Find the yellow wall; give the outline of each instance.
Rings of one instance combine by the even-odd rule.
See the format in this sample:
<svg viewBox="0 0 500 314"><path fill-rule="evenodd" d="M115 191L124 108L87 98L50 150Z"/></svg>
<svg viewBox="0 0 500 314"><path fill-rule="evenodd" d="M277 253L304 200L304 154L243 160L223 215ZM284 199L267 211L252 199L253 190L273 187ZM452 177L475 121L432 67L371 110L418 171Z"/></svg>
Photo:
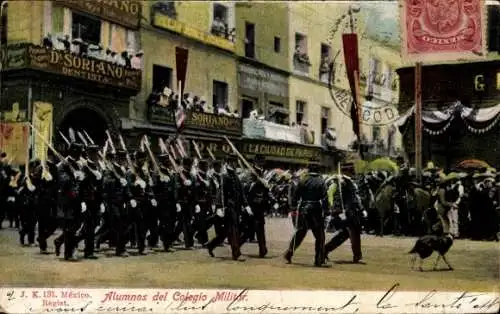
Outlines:
<svg viewBox="0 0 500 314"><path fill-rule="evenodd" d="M236 51L239 56L245 56L245 45L244 41L245 35L245 23L247 22L255 24L255 59L260 62L279 69L288 70L288 66L289 50L287 49L289 40L288 25L288 11L286 3L258 3L236 4L236 28L237 32ZM274 51L274 37L279 37L281 40L281 50L279 54Z"/></svg>
<svg viewBox="0 0 500 314"><path fill-rule="evenodd" d="M8 6L7 39L9 44L13 44L21 42L29 42L37 44L40 44L42 39L43 23L43 1L9 1Z"/></svg>
<svg viewBox="0 0 500 314"><path fill-rule="evenodd" d="M177 82L175 67L175 47L179 46L189 50L185 92L193 93L198 96L203 96L208 103L212 104L212 94L213 80L222 81L228 83L228 99L231 109L236 109L237 101L237 76L236 61L233 55L214 49L163 31L148 29L144 29L141 33L142 45L145 54L144 61L144 67L142 89L137 98L137 104L144 104L148 96L152 89L152 70L154 64L168 67L173 70L173 83ZM139 108L137 114L139 118L146 118L146 107Z"/></svg>

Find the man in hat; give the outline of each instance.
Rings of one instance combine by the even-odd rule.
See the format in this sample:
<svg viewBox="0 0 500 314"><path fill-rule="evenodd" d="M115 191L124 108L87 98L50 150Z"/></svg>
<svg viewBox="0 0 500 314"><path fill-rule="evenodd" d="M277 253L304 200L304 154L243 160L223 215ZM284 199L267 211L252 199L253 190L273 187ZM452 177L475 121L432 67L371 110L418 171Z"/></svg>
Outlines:
<svg viewBox="0 0 500 314"><path fill-rule="evenodd" d="M442 225L443 234L450 234L450 221L448 217L448 212L453 209L457 209L459 204L459 198L458 191L454 190L454 185L459 179L458 175L452 172L441 179L439 188L438 193L438 199L435 205L437 211L438 217Z"/></svg>
<svg viewBox="0 0 500 314"><path fill-rule="evenodd" d="M254 232L256 235L259 247L259 257L264 258L268 251L266 246L265 229L265 213L269 211L270 204L269 195L269 188L262 178L263 172L263 158L259 155L255 160L255 173L252 173L250 183L246 195L249 205L252 209L253 215L248 215L247 228L244 228L243 234L240 241L240 246L252 238Z"/></svg>
<svg viewBox="0 0 500 314"><path fill-rule="evenodd" d="M0 151L0 229L2 229L2 223L5 217L7 204L6 206L6 189L8 185L8 169L6 161L7 154L4 152Z"/></svg>
<svg viewBox="0 0 500 314"><path fill-rule="evenodd" d="M169 168L169 154L165 153L158 156L158 160L160 164L160 169L161 173L157 173L155 179L155 195L158 202L158 214L159 224L158 233L155 235L154 231L151 231L149 242L150 247L156 247L158 239L158 234L163 244L163 248L167 252L171 251L172 244L176 240L175 235L175 225L177 217L176 202L177 204L176 197L177 197L175 181Z"/></svg>
<svg viewBox="0 0 500 314"><path fill-rule="evenodd" d="M224 237L224 231L225 233L224 224L224 216L223 209L224 209L222 192L222 161L218 160L214 160L212 163L212 168L210 172L209 178L211 183L210 190L211 188L211 195L212 203L211 207L212 211L207 221L207 229L209 229L213 224L215 233L217 237Z"/></svg>
<svg viewBox="0 0 500 314"><path fill-rule="evenodd" d="M19 229L20 241L21 245L25 245L25 238L27 235L28 241L30 246L34 244L35 240L36 212L38 192L37 188L39 176L37 169L39 162L38 160L33 160L26 165L24 178L23 178L19 191L19 203L21 228Z"/></svg>
<svg viewBox="0 0 500 314"><path fill-rule="evenodd" d="M299 247L306 235L309 229L312 231L315 238L315 254L314 265L319 268L325 263L324 248L325 241L324 226L324 218L325 214L328 209L327 196L327 187L325 181L318 172L319 165L311 164L307 175L299 182L293 198L293 207L298 208L298 217L296 230L292 238L288 249L284 256L287 262L291 263L295 250Z"/></svg>
<svg viewBox="0 0 500 314"><path fill-rule="evenodd" d="M81 170L78 161L81 158L83 145L79 143L74 142L70 144L69 153L65 160L58 164L59 204L59 217L62 221L63 231L62 235L54 240L56 251L56 255L59 257L61 245L64 244L64 259L67 261L76 261L74 253L77 243L76 233L80 226L81 212L86 210L86 205L83 201L80 194L80 183L85 179L85 175Z"/></svg>
<svg viewBox="0 0 500 314"><path fill-rule="evenodd" d="M57 205L58 184L57 180L58 174L56 165L54 161L55 157L50 149L47 157L38 186L39 190L38 208L38 236L37 240L39 244L41 254L48 254L47 247L47 240L56 230L58 226L57 219Z"/></svg>
<svg viewBox="0 0 500 314"><path fill-rule="evenodd" d="M177 175L177 201L176 205L178 216L178 224L175 233L175 238L177 239L182 231L184 238L184 244L186 249L191 249L194 244L194 238L193 240L194 232L192 222L194 216L195 204L197 199L195 183L195 178L191 172L192 164L192 159L187 157L182 159L182 167Z"/></svg>
<svg viewBox="0 0 500 314"><path fill-rule="evenodd" d="M245 208L248 214L253 214L244 194L242 185L236 173L236 169L238 162L238 156L234 154L228 154L226 168L221 177L221 194L223 208L224 224L224 232L215 236L206 246L210 256L214 256L213 251L216 247L222 244L225 238L228 238L229 243L231 246L232 256L233 260L237 260L241 255L240 246L240 236L239 219L241 212L241 208Z"/></svg>

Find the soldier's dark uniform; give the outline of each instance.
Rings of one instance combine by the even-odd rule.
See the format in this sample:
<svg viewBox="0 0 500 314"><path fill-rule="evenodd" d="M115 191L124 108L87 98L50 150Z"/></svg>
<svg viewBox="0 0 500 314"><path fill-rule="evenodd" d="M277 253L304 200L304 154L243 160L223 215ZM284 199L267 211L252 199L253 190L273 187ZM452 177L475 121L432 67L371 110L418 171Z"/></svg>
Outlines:
<svg viewBox="0 0 500 314"><path fill-rule="evenodd" d="M308 230L312 231L315 238L315 255L314 264L319 267L324 264L324 245L325 241L324 222L325 213L328 209L327 200L327 188L324 179L316 171L315 167L310 167L310 172L298 183L293 200L293 205L298 209L297 228L290 242L289 248L285 254L285 258L289 264L291 262L294 252L299 247L306 235Z"/></svg>
<svg viewBox="0 0 500 314"><path fill-rule="evenodd" d="M222 179L221 172L221 168L222 166L221 161L216 160L212 162L213 169L214 173L209 178L211 183L210 188L211 199L212 199L211 213L207 221L207 227L208 229L213 226L215 233L218 237L220 235L222 236L224 232L224 216L220 214L223 207L223 202L221 180Z"/></svg>
<svg viewBox="0 0 500 314"><path fill-rule="evenodd" d="M185 248L192 248L194 244L193 235L194 237L194 232L192 222L194 214L194 210L196 199L197 199L195 183L195 179L190 171L192 164L192 160L189 158L183 158L183 169L181 170L185 180L179 174L176 179L177 184L177 202L180 206L180 211L178 214L178 225L176 226L175 237L177 239L181 232L183 232Z"/></svg>
<svg viewBox="0 0 500 314"><path fill-rule="evenodd" d="M9 175L8 166L5 162L6 157L7 157L6 153L2 152L0 152L0 229L2 229L2 224L5 218L6 214L6 210L7 206L6 201L7 201L6 194L6 189L8 185L9 181Z"/></svg>
<svg viewBox="0 0 500 314"><path fill-rule="evenodd" d="M175 177L169 175L169 168L166 166L169 162L169 158L167 154L161 155L158 158L161 164L160 168L164 176L163 179L158 173L156 178L155 193L158 203L159 234L165 251L169 251L173 243L176 239L175 230L175 226L177 215L176 205L177 193L175 181ZM153 237L152 233L151 237Z"/></svg>
<svg viewBox="0 0 500 314"><path fill-rule="evenodd" d="M85 174L85 179L81 183L81 197L87 208L83 215L83 226L81 234L77 242L84 240L84 258L89 259L95 259L94 251L95 229L98 224L100 206L102 202L102 179L103 175L97 163L97 158L96 154L98 150L98 146L93 145L86 148L90 157L83 166L83 171Z"/></svg>
<svg viewBox="0 0 500 314"><path fill-rule="evenodd" d="M211 185L210 178L209 179L206 172L208 169L208 162L202 159L199 163L199 168L197 177L195 179L195 186L197 198L197 207L195 204L195 218L196 238L200 244L205 245L208 241L208 228L207 221L212 211L211 206L211 196L210 189Z"/></svg>
<svg viewBox="0 0 500 314"><path fill-rule="evenodd" d="M265 233L265 213L268 212L270 206L269 199L269 189L254 175L252 175L252 181L248 186L247 194L247 199L254 215L248 217L248 223L252 225L252 228L246 228L240 241L240 246L252 239L252 233L255 231L259 247L259 257L265 257L267 251ZM260 176L261 171L257 170L258 171Z"/></svg>
<svg viewBox="0 0 500 314"><path fill-rule="evenodd" d="M58 172L56 165L49 159L46 163L46 170L48 174L47 177L42 176L38 185L39 192L38 205L38 238L37 238L40 248L40 252L43 254L47 254L47 240L56 230L58 226L57 219L58 182Z"/></svg>
<svg viewBox="0 0 500 314"><path fill-rule="evenodd" d="M362 229L361 218L363 208L354 182L347 178L343 178L340 188L336 189L334 212L342 213L342 209L345 210L345 218L341 219L337 218L336 228L339 230L329 242L325 246L325 257L348 239L350 239L353 256L353 261L356 263L362 259L361 246L361 233Z"/></svg>
<svg viewBox="0 0 500 314"><path fill-rule="evenodd" d="M36 162L30 162L28 173L28 177L24 176L19 191L19 200L18 204L20 211L20 217L21 227L19 231L20 238L20 242L23 246L25 243L25 237L27 236L29 245L33 245L35 241L35 229L37 220L36 216L38 200L38 193L36 185L38 185L38 179L35 175L35 171Z"/></svg>
<svg viewBox="0 0 500 314"><path fill-rule="evenodd" d="M230 155L226 169L226 173L221 175L221 192L222 202L224 209L224 232L216 235L206 246L210 255L214 256L213 251L216 247L222 244L225 238L227 238L231 247L233 261L236 260L241 256L240 245L239 218L241 214L241 208L248 205L246 202L242 185L235 171L234 167L237 160L237 156Z"/></svg>
<svg viewBox="0 0 500 314"><path fill-rule="evenodd" d="M73 254L77 244L77 240L76 233L81 225L82 200L80 193L80 183L84 178L82 176L83 172L76 172L80 170L77 161L81 156L82 144L72 143L69 148L70 154L66 159L58 165L58 202L59 206L58 213L58 217L61 221L63 229L63 234L54 240L56 251L56 255L60 255L60 247L64 242L64 260L75 261Z"/></svg>
<svg viewBox="0 0 500 314"><path fill-rule="evenodd" d="M124 257L128 256L125 247L127 242L126 235L126 230L128 219L128 206L133 199L129 188L129 184L126 178L125 162L126 152L122 151L115 152L119 163L114 163L109 167L113 167L113 170L106 171L103 181L103 198L108 208L105 210L109 211L110 224L112 235L116 247L115 251L115 255Z"/></svg>

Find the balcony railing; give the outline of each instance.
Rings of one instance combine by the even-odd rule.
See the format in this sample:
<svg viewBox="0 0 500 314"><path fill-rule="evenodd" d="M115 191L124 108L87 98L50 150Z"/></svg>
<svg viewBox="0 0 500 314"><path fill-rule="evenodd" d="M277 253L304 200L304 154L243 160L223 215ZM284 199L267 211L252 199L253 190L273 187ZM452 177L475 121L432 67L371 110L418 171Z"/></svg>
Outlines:
<svg viewBox="0 0 500 314"><path fill-rule="evenodd" d="M250 138L259 138L272 140L283 141L301 144L305 144L304 131L299 127L294 127L263 120L255 119L248 118L243 120L243 136Z"/></svg>
<svg viewBox="0 0 500 314"><path fill-rule="evenodd" d="M208 132L214 132L224 134L228 134L240 136L242 131L242 119L240 118L232 117L224 115L219 115L210 113L194 112L188 112L185 122L185 128L188 129L198 130ZM149 120L153 123L169 125L175 125L174 119L174 115L171 109L169 108L158 105L151 105L149 108Z"/></svg>
<svg viewBox="0 0 500 314"><path fill-rule="evenodd" d="M235 46L233 42L222 37L214 35L208 32L201 31L186 24L178 21L169 17L165 14L158 11L152 11L152 25L155 27L173 32L212 46L229 51L235 53Z"/></svg>
<svg viewBox="0 0 500 314"><path fill-rule="evenodd" d="M50 49L30 44L21 44L19 45L9 46L4 50L2 58L4 67L3 70L9 70L21 68L29 68L70 77L94 82L119 88L134 90L138 91L141 87L141 79L142 71L137 69L131 69L102 60L78 55L68 52L60 50Z"/></svg>

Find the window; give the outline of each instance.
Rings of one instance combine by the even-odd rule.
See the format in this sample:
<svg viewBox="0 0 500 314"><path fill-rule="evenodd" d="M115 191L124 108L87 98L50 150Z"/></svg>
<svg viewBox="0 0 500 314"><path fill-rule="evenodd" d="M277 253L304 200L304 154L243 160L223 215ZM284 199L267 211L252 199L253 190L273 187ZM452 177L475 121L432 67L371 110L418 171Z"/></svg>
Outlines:
<svg viewBox="0 0 500 314"><path fill-rule="evenodd" d="M174 1L159 1L155 3L154 3L152 7L152 8L154 12L159 12L166 15L170 18L175 19L177 18L177 14L176 10L175 3Z"/></svg>
<svg viewBox="0 0 500 314"><path fill-rule="evenodd" d="M72 16L72 38L75 39L79 38L85 42L91 44L98 45L100 42L101 28L101 24L100 20L88 17L89 16L79 14L73 11Z"/></svg>
<svg viewBox="0 0 500 314"><path fill-rule="evenodd" d="M7 17L7 13L8 7L7 9L7 4L3 3L2 12L2 14L0 18L0 32L1 40L0 44L2 44L2 45L7 43L7 22L8 24Z"/></svg>
<svg viewBox="0 0 500 314"><path fill-rule="evenodd" d="M153 82L152 91L161 92L165 86L166 86L172 89L172 69L168 67L157 65L153 65Z"/></svg>
<svg viewBox="0 0 500 314"><path fill-rule="evenodd" d="M276 53L280 53L281 49L281 42L280 37L274 37L274 50Z"/></svg>
<svg viewBox="0 0 500 314"><path fill-rule="evenodd" d="M488 8L488 50L491 52L495 52L495 51L500 53L500 6L496 5L490 5L486 8Z"/></svg>
<svg viewBox="0 0 500 314"><path fill-rule="evenodd" d="M245 24L245 57L250 58L255 58L255 25L251 23L247 22Z"/></svg>
<svg viewBox="0 0 500 314"><path fill-rule="evenodd" d="M329 108L323 107L321 109L321 134L323 134L325 133L327 129L329 124L330 110Z"/></svg>
<svg viewBox="0 0 500 314"><path fill-rule="evenodd" d="M295 45L296 51L295 49L296 54L301 55L307 55L307 38L306 36L299 33L296 33L295 36Z"/></svg>
<svg viewBox="0 0 500 314"><path fill-rule="evenodd" d="M229 18L228 8L224 4L214 3L213 12L213 18L212 22L211 33L215 35L220 37L229 38L230 33L228 24Z"/></svg>
<svg viewBox="0 0 500 314"><path fill-rule="evenodd" d="M225 5L217 3L215 3L214 6L214 11L213 9L214 14L213 19L219 19L224 23L227 25L228 23L228 9Z"/></svg>
<svg viewBox="0 0 500 314"><path fill-rule="evenodd" d="M329 78L328 76L331 59L331 48L329 45L325 44L321 44L321 49L319 73L319 77L322 82L327 83Z"/></svg>
<svg viewBox="0 0 500 314"><path fill-rule="evenodd" d="M305 123L305 113L307 104L305 101L297 100L296 103L296 123L297 125L301 125L304 121Z"/></svg>
<svg viewBox="0 0 500 314"><path fill-rule="evenodd" d="M295 49L293 57L294 69L300 72L304 73L308 73L310 64L309 57L307 51L307 36L297 33L295 35Z"/></svg>
<svg viewBox="0 0 500 314"><path fill-rule="evenodd" d="M214 108L223 108L227 110L228 94L228 87L227 83L219 81L214 80L213 83L213 104ZM217 110L214 111L217 112Z"/></svg>

